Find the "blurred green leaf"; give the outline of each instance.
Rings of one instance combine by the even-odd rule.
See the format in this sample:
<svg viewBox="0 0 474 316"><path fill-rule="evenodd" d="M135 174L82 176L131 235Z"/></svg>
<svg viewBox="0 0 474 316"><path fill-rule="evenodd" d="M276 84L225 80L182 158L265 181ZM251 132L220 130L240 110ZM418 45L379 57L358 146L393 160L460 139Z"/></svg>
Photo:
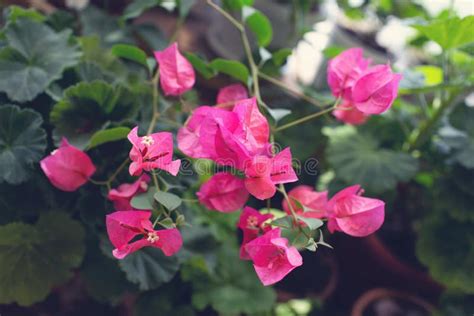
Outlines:
<svg viewBox="0 0 474 316"><path fill-rule="evenodd" d="M154 195L154 199L159 203L163 205L164 207L170 211L172 211L179 207L182 203L182 199L178 196L174 194L167 192L161 191L157 191Z"/></svg>
<svg viewBox="0 0 474 316"><path fill-rule="evenodd" d="M131 200L131 204L133 208L141 210L152 210L153 208L154 197L155 187L149 187L147 192L145 193L135 195Z"/></svg>
<svg viewBox="0 0 474 316"><path fill-rule="evenodd" d="M417 66L413 68L418 72L422 73L424 77L424 85L427 86L431 86L441 84L443 81L443 71L440 67L429 65L424 65L420 66Z"/></svg>
<svg viewBox="0 0 474 316"><path fill-rule="evenodd" d="M208 65L217 72L223 73L243 82L246 85L249 77L249 73L248 69L245 65L240 62L233 60L228 60L220 58L216 58Z"/></svg>
<svg viewBox="0 0 474 316"><path fill-rule="evenodd" d="M280 66L284 64L289 56L293 53L292 49L288 48L283 48L279 50L278 50L272 54L272 59L274 63L276 66Z"/></svg>
<svg viewBox="0 0 474 316"><path fill-rule="evenodd" d="M225 8L232 11L236 11L240 10L245 6L252 6L254 2L254 0L223 0L223 4Z"/></svg>
<svg viewBox="0 0 474 316"><path fill-rule="evenodd" d="M41 159L47 146L46 133L41 127L43 120L40 114L30 109L22 109L13 105L2 105L0 108L0 183L5 181L11 184L18 184L27 180L32 169L32 165Z"/></svg>
<svg viewBox="0 0 474 316"><path fill-rule="evenodd" d="M99 146L105 143L111 142L123 139L126 139L129 132L130 132L130 128L126 127L114 127L116 128L112 128L104 130L99 131L92 135L88 148L89 149Z"/></svg>
<svg viewBox="0 0 474 316"><path fill-rule="evenodd" d="M161 2L161 0L134 0L126 7L122 16L122 19L127 20L127 19L131 19L139 16L140 15L145 11L149 9L159 5Z"/></svg>
<svg viewBox="0 0 474 316"><path fill-rule="evenodd" d="M140 64L146 68L148 69L147 56L145 52L136 46L124 44L117 44L112 47L111 51L113 55L133 61Z"/></svg>
<svg viewBox="0 0 474 316"><path fill-rule="evenodd" d="M10 23L14 23L19 19L25 18L36 22L43 22L47 19L44 15L33 9L26 9L19 6L13 5L8 7L7 8L5 13L6 17L6 20Z"/></svg>
<svg viewBox="0 0 474 316"><path fill-rule="evenodd" d="M251 7L245 6L244 5L242 13L244 20L246 24L255 36L259 46L264 47L268 46L272 40L273 34L272 26L269 19L261 12Z"/></svg>
<svg viewBox="0 0 474 316"><path fill-rule="evenodd" d="M78 45L71 41L71 31L68 30L57 33L47 26L29 19L20 19L16 22L8 25L5 34L8 45L0 50L0 78L8 78L8 80L0 80L0 92L5 92L9 99L20 102L30 101L47 88L54 80L59 79L66 68L74 66L79 61L80 53Z"/></svg>
<svg viewBox="0 0 474 316"><path fill-rule="evenodd" d="M197 55L186 51L185 55L189 62L191 63L195 70L196 70L207 80L215 76L216 72L213 68L209 66L207 62Z"/></svg>
<svg viewBox="0 0 474 316"><path fill-rule="evenodd" d="M428 24L424 25L414 25L413 27L420 31L426 36L440 45L443 49L450 49L462 46L474 42L474 32L472 31L474 28L474 16L471 15L461 19L457 17L446 19L432 21Z"/></svg>
<svg viewBox="0 0 474 316"><path fill-rule="evenodd" d="M363 188L375 193L386 191L394 188L398 182L407 181L411 179L416 173L418 169L418 163L416 159L406 153L393 150L380 148L377 140L371 134L359 134L353 126L347 125L342 127L331 128L327 127L323 128L323 132L329 139L329 145L327 149L327 159L334 169L336 173L336 178L342 179L348 184L360 184Z"/></svg>
<svg viewBox="0 0 474 316"><path fill-rule="evenodd" d="M323 226L323 224L324 224L322 220L315 218L309 218L301 216L297 216L298 219L306 224L310 230L315 230Z"/></svg>
<svg viewBox="0 0 474 316"><path fill-rule="evenodd" d="M48 213L42 215L36 224L32 225L18 222L8 224L0 227L0 282L2 286L0 293L0 304L9 304L15 302L24 307L43 300L48 295L52 288L68 280L72 275L71 269L80 266L84 253L84 230L80 224L63 213Z"/></svg>

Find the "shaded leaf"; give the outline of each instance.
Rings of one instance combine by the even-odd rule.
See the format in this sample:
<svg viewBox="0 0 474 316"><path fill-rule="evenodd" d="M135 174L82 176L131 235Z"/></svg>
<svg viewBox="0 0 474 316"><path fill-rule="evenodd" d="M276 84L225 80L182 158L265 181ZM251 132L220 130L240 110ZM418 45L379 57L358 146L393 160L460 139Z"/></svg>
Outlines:
<svg viewBox="0 0 474 316"><path fill-rule="evenodd" d="M170 211L174 210L179 207L182 203L182 199L178 196L174 194L167 192L161 191L157 191L154 195L154 199L159 203L163 205L164 207Z"/></svg>
<svg viewBox="0 0 474 316"><path fill-rule="evenodd" d="M228 75L247 84L249 73L248 69L245 65L240 62L233 60L228 60L220 58L216 58L210 63L210 67L217 72L223 73Z"/></svg>
<svg viewBox="0 0 474 316"><path fill-rule="evenodd" d="M261 12L251 7L244 6L242 15L246 24L255 36L259 46L264 47L268 46L272 40L273 34L272 26L268 18Z"/></svg>
<svg viewBox="0 0 474 316"><path fill-rule="evenodd" d="M107 130L102 130L97 132L91 137L90 142L88 146L89 149L96 147L105 143L111 142L123 139L126 139L129 132L130 132L130 128L126 127L114 127L116 128L105 129Z"/></svg>
<svg viewBox="0 0 474 316"><path fill-rule="evenodd" d="M455 17L447 19L435 20L426 25L414 25L413 27L421 32L430 39L438 43L443 49L449 49L459 47L469 43L474 42L474 32L471 31L474 29L474 16L470 15L462 19Z"/></svg>
<svg viewBox="0 0 474 316"><path fill-rule="evenodd" d="M148 69L147 56L145 52L136 46L124 44L117 44L112 47L111 51L113 55L133 61L140 64L146 68Z"/></svg>

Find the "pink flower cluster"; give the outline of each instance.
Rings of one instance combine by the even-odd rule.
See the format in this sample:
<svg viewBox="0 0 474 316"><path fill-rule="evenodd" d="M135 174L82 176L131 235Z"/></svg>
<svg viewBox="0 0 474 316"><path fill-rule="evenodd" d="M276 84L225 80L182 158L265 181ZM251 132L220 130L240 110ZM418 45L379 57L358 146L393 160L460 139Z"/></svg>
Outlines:
<svg viewBox="0 0 474 316"><path fill-rule="evenodd" d="M363 58L363 52L361 48L352 48L343 52L331 60L329 62L327 70L327 80L334 96L342 99L341 104L332 113L337 119L346 123L355 125L364 123L371 114L380 114L388 110L391 106L397 95L399 82L401 79L401 74L393 73L389 65L377 65L370 67L370 60Z"/></svg>
<svg viewBox="0 0 474 316"><path fill-rule="evenodd" d="M221 172L216 174L203 184L200 190L197 194L200 202L210 209L226 212L236 211L244 205L248 197L248 193L261 200L271 198L275 193L277 184L297 181L297 177L292 167L292 157L289 147L273 156L271 152L271 145L269 141L269 125L267 120L260 112L255 98L248 98L235 101L234 97L243 97L243 91L235 86L228 90L230 97L225 99L223 89L219 95L220 101L226 103L230 102L235 104L230 111L219 107L203 106L196 109L184 127L178 131L178 146L182 152L191 157L211 159L221 166L228 166L241 173L241 178L229 172Z"/></svg>

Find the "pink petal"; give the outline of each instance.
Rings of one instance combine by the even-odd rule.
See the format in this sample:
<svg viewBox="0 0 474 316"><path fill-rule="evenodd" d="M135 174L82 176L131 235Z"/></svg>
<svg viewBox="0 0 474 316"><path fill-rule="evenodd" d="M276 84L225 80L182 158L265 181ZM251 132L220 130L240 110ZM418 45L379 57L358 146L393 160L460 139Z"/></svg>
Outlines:
<svg viewBox="0 0 474 316"><path fill-rule="evenodd" d="M276 192L276 189L274 184L270 178L245 178L245 186L248 192L258 199L263 200L268 199L274 196Z"/></svg>
<svg viewBox="0 0 474 316"><path fill-rule="evenodd" d="M239 221L237 226L243 230L246 229L255 228L253 227L249 227L248 225L248 221L249 217L254 216L257 220L257 228L269 219L273 218L273 215L269 213L263 214L255 209L250 207L246 206L243 210L242 214L240 216Z"/></svg>
<svg viewBox="0 0 474 316"><path fill-rule="evenodd" d="M125 244L125 245L119 248L114 249L112 252L113 256L117 259L122 259L126 257L128 255L132 253L137 251L146 246L150 246L150 242L149 242L145 239L141 239L129 244Z"/></svg>
<svg viewBox="0 0 474 316"><path fill-rule="evenodd" d="M328 191L316 192L312 187L304 185L300 185L288 192L288 193L293 209L296 213L301 214L306 217L321 218L325 216L327 207L328 197ZM289 206L285 199L283 202L283 208L287 214L291 213ZM308 211L304 212L304 209L299 206L295 201L309 209Z"/></svg>
<svg viewBox="0 0 474 316"><path fill-rule="evenodd" d="M178 49L177 43L174 43L162 51L156 51L154 54L159 66L160 80L161 86L166 96L167 95L171 95L178 96L191 89L195 82L195 73L193 67L186 58L181 55Z"/></svg>
<svg viewBox="0 0 474 316"><path fill-rule="evenodd" d="M334 210L336 203L340 200L350 197L354 195L357 195L361 188L361 186L359 185L353 185L342 190L337 193L328 201L327 208L330 210Z"/></svg>
<svg viewBox="0 0 474 316"><path fill-rule="evenodd" d="M177 137L178 144L178 148L185 154L193 158L209 158L210 156L204 147L200 144L200 134L201 126L202 122L206 117L212 110L212 108L208 106L200 106L194 111L186 123L184 127L179 129Z"/></svg>
<svg viewBox="0 0 474 316"><path fill-rule="evenodd" d="M244 180L233 175L227 172L221 172L215 174L206 182L202 185L197 195L201 204L205 205L209 209L227 213L228 212L232 212L242 208L248 199L249 195L244 185Z"/></svg>
<svg viewBox="0 0 474 316"><path fill-rule="evenodd" d="M53 185L59 189L65 191L74 191L86 183L95 171L96 169L88 155L82 151L70 145L64 137L61 146L50 155L41 160L40 165L43 171Z"/></svg>
<svg viewBox="0 0 474 316"><path fill-rule="evenodd" d="M220 89L217 96L217 103L220 104L237 101L239 100L248 98L248 96L247 89L241 84L232 84Z"/></svg>
<svg viewBox="0 0 474 316"><path fill-rule="evenodd" d="M343 100L345 101L332 112L332 113L338 120L347 124L355 125L359 125L365 123L370 115L364 113L360 111L352 104L348 100Z"/></svg>
<svg viewBox="0 0 474 316"><path fill-rule="evenodd" d="M298 178L292 166L292 157L291 152L289 148L285 148L284 150L279 153L273 158L272 165L271 178L274 184L287 183L294 182L298 180Z"/></svg>
<svg viewBox="0 0 474 316"><path fill-rule="evenodd" d="M106 215L106 226L108 235L111 242L116 248L122 248L134 237L144 231L144 227L149 223L150 226L152 223L148 220L151 216L151 211L119 211Z"/></svg>
<svg viewBox="0 0 474 316"><path fill-rule="evenodd" d="M240 141L238 141L234 136L226 127L219 124L217 132L215 136L215 149L217 158L215 160L217 164L222 165L229 166L236 169L240 170L244 170L245 166L250 160L250 154Z"/></svg>
<svg viewBox="0 0 474 316"><path fill-rule="evenodd" d="M130 200L138 193L145 192L147 189L150 178L148 175L144 174L138 180L131 184L125 183L127 184L121 184L117 189L113 189L109 191L108 195L108 199L114 202L114 206L116 210L120 211L121 210L128 210L132 209L130 204Z"/></svg>
<svg viewBox="0 0 474 316"><path fill-rule="evenodd" d="M181 249L183 242L181 234L178 229L175 228L171 229L167 229L163 230L155 231L159 238L155 243L151 244L153 246L161 249L166 256L171 256L178 252Z"/></svg>

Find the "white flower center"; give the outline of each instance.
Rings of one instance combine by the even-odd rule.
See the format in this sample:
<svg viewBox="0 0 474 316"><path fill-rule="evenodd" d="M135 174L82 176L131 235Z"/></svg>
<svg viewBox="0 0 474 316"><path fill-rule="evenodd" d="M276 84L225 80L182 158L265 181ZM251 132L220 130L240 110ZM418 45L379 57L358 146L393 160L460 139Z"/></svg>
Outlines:
<svg viewBox="0 0 474 316"><path fill-rule="evenodd" d="M148 147L149 146L153 145L154 143L154 139L150 136L145 136L143 137L142 138L141 143Z"/></svg>
<svg viewBox="0 0 474 316"><path fill-rule="evenodd" d="M140 182L140 187L143 191L147 191L148 187L148 186L147 182L143 181Z"/></svg>
<svg viewBox="0 0 474 316"><path fill-rule="evenodd" d="M151 242L149 243L154 243L159 240L159 236L155 233L157 232L149 232L148 234L147 241Z"/></svg>

